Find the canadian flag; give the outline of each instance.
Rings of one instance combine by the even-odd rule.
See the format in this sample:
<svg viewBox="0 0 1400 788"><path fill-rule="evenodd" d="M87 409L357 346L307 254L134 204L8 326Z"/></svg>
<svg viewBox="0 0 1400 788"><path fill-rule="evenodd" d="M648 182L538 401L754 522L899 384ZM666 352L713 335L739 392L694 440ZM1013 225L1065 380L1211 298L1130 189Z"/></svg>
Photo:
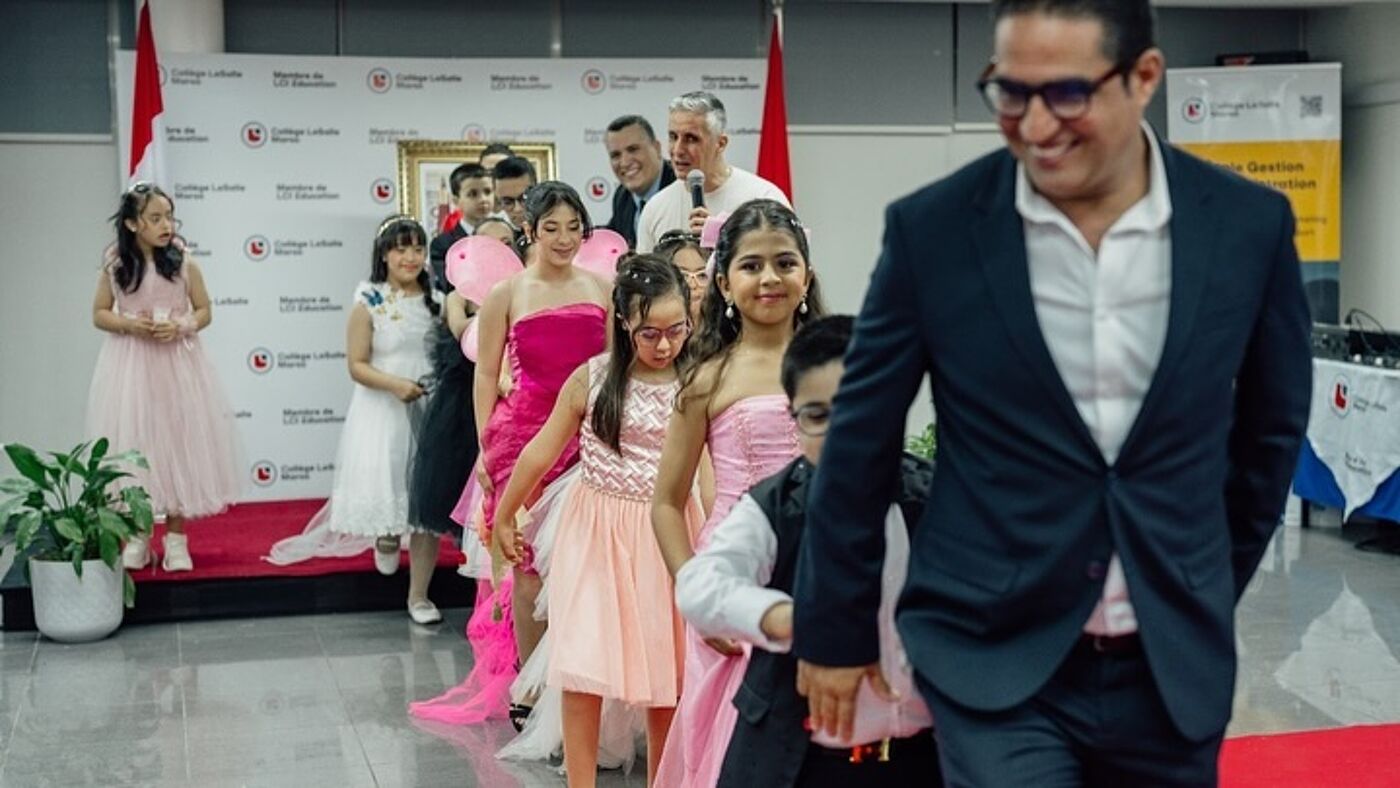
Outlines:
<svg viewBox="0 0 1400 788"><path fill-rule="evenodd" d="M789 153L788 131L785 100L783 58L781 36L782 18L781 3L776 3L768 55L764 102L756 173L782 190L789 200L793 199Z"/></svg>
<svg viewBox="0 0 1400 788"><path fill-rule="evenodd" d="M142 3L138 19L137 46L134 74L134 93L131 132L131 146L128 174L129 185L137 181L144 181L163 186L166 174L163 158L164 141L163 108L160 80L160 72L150 16L150 3Z"/></svg>

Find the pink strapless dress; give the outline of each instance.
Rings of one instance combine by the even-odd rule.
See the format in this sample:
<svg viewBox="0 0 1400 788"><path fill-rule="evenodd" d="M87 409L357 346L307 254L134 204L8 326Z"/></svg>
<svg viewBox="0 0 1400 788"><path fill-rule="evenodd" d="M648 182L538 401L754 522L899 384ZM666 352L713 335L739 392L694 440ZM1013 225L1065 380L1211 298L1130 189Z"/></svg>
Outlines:
<svg viewBox="0 0 1400 788"><path fill-rule="evenodd" d="M507 397L498 401L481 433L482 453L481 460L492 482L493 490L481 496L480 510L488 516L494 513L498 495L505 487L521 452L546 421L565 382L577 368L606 348L606 311L596 304L578 303L536 311L518 320L511 326L507 340L506 354L512 374L513 388ZM451 518L469 530L475 516L475 486L469 479ZM540 484L541 490L577 461L578 439L573 437ZM532 569L528 545L525 570Z"/></svg>
<svg viewBox="0 0 1400 788"><path fill-rule="evenodd" d="M657 773L656 785L668 788L714 788L738 715L732 702L747 667L748 651L737 657L724 657L704 643L691 627L687 626L682 694ZM710 422L707 442L714 467L716 494L714 507L697 540L697 550L704 546L713 530L743 494L760 481L783 468L800 453L795 425L788 411L788 399L783 395L765 395L738 400Z"/></svg>
<svg viewBox="0 0 1400 788"><path fill-rule="evenodd" d="M470 479L451 517L465 527L464 541L475 538L473 524L477 511L494 512L497 494L505 488L521 451L545 423L569 374L606 348L607 311L597 304L579 303L538 310L517 320L510 328L506 349L514 384L508 397L498 400L482 433L482 461L495 489L483 497ZM511 576L508 572L498 587L485 580L478 580L477 598L466 632L474 655L473 669L462 684L440 697L410 705L410 712L419 718L457 724L471 724L506 715L510 688L518 672L511 604ZM540 483L542 489L577 461L578 445L575 437ZM526 570L530 570L530 553L527 548Z"/></svg>

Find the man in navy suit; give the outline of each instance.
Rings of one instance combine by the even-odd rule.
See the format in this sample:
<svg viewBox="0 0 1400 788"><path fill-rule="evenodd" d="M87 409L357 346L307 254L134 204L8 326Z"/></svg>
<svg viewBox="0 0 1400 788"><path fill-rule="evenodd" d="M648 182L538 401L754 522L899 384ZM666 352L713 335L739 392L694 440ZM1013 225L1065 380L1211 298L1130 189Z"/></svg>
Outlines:
<svg viewBox="0 0 1400 788"><path fill-rule="evenodd" d="M639 115L625 115L616 119L608 125L604 139L611 169L619 181L612 200L612 216L607 227L621 234L627 241L629 248L635 248L637 239L637 222L645 203L676 179L672 165L662 158L661 146L649 121Z"/></svg>
<svg viewBox="0 0 1400 788"><path fill-rule="evenodd" d="M897 623L933 715L946 782L954 786L1210 785L1232 703L1235 669L1233 612L1281 515L1310 405L1309 319L1293 239L1295 222L1285 197L1165 145L1141 119L1165 72L1148 0L994 0L995 57L978 86L998 119L1007 147L888 207L883 250L859 317L825 450L813 482L796 594L795 646L813 723L838 733L849 728L853 695L862 680L883 691L876 630L885 507L898 477L904 411L927 375L937 415L937 466L924 515L914 530L910 569Z"/></svg>

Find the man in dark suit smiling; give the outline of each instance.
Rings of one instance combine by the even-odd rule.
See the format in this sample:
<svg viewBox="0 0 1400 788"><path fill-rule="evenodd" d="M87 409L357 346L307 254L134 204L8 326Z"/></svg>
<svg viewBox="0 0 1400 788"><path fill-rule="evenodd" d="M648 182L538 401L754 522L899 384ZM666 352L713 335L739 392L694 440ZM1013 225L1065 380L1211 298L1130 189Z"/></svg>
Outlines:
<svg viewBox="0 0 1400 788"><path fill-rule="evenodd" d="M647 200L676 179L671 164L662 158L660 144L650 123L640 115L627 115L615 119L607 128L605 143L611 168L619 181L612 202L613 213L607 227L621 234L631 248L635 248L637 236L637 220Z"/></svg>
<svg viewBox="0 0 1400 788"><path fill-rule="evenodd" d="M925 513L916 528L898 626L934 717L946 781L957 786L1210 785L1231 706L1235 671L1233 612L1278 522L1306 423L1310 394L1309 321L1293 239L1294 219L1286 198L1169 147L1142 120L1165 71L1148 0L993 0L995 58L978 83L1008 146L889 207L882 253L857 324L823 456L813 482L795 604L795 650L814 723L838 731L850 725L851 699L862 680L881 688L876 630L884 508L897 477L904 411L927 375L938 417L938 462Z"/></svg>

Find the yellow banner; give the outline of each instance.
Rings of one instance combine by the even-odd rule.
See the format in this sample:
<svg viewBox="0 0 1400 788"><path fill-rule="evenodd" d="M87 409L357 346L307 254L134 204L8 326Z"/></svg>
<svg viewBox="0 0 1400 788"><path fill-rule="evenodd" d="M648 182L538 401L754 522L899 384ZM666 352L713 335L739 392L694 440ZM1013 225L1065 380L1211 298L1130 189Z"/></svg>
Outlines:
<svg viewBox="0 0 1400 788"><path fill-rule="evenodd" d="M1332 262L1341 260L1341 140L1309 140L1301 141L1179 143L1180 147L1196 155L1284 193L1291 202L1297 221L1295 240L1300 260L1304 262Z"/></svg>

